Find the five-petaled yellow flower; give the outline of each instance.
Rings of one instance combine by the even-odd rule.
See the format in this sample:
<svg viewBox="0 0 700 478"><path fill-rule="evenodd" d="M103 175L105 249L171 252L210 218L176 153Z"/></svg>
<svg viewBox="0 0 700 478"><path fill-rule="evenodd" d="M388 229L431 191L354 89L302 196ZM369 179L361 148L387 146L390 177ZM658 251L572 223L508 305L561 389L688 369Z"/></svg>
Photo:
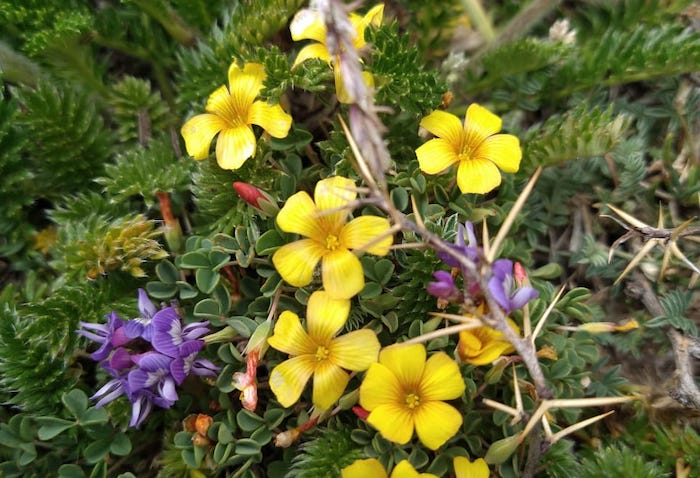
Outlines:
<svg viewBox="0 0 700 478"><path fill-rule="evenodd" d="M434 450L440 447L450 438L455 435L462 423L462 416L460 412L443 401L458 398L465 391L465 384L456 362L443 352L439 352L433 355L426 361L426 348L421 344L406 345L397 344L384 348L380 353L378 362L371 365L360 387L360 405L370 412L367 421L378 430L388 440L401 444L407 443L413 435L414 429L422 443L427 447Z"/></svg>
<svg viewBox="0 0 700 478"><path fill-rule="evenodd" d="M307 9L303 9L297 13L290 24L290 33L294 41L308 39L316 42L302 48L292 66L294 68L307 59L318 58L331 64L332 60L326 42L326 27L322 17L318 11ZM352 13L350 15L350 21L355 29L355 34L353 40L353 45L357 50L367 45L364 36L366 28L371 25L376 26L381 25L383 14L384 5L380 4L375 6L363 16Z"/></svg>
<svg viewBox="0 0 700 478"><path fill-rule="evenodd" d="M337 176L318 181L314 194L315 203L306 192L299 192L290 197L277 215L277 223L283 231L300 234L306 238L281 246L272 257L273 264L284 280L295 287L303 287L311 282L316 265L321 261L323 287L331 297L348 299L357 294L365 285L362 266L358 258L350 249L359 249L375 255L386 255L394 239L388 233L390 226L387 219L374 216L360 216L347 222L349 211L346 206L357 197L354 181Z"/></svg>
<svg viewBox="0 0 700 478"><path fill-rule="evenodd" d="M507 341L502 333L488 326L484 326L473 329L464 330L459 333L459 340L456 352L462 362L466 362L477 366L489 364L502 355L511 353L515 350L511 343ZM507 318L508 323L515 333L519 335L520 331L516 323L509 318ZM481 314L487 313L487 309L480 305L479 310Z"/></svg>
<svg viewBox="0 0 700 478"><path fill-rule="evenodd" d="M456 475L456 478L489 478L490 472L487 464L483 458L479 458L472 462L468 459L464 457L454 457L453 463Z"/></svg>
<svg viewBox="0 0 700 478"><path fill-rule="evenodd" d="M426 174L438 174L454 164L458 164L457 183L462 193L476 193L485 194L500 185L501 179L499 168L504 172L513 173L518 170L522 155L518 138L508 134L496 134L501 130L502 122L500 118L478 104L471 104L467 110L463 125L455 115L439 110L433 112L422 120L420 125L437 137L428 141L416 150L420 168Z"/></svg>
<svg viewBox="0 0 700 478"><path fill-rule="evenodd" d="M309 298L307 309L307 333L302 327L298 316L290 311L283 311L275 326L273 335L268 339L268 343L276 349L293 356L272 369L269 381L272 390L282 406L289 407L298 400L309 378L313 375L313 385L312 402L318 408L327 410L339 399L346 387L350 376L345 370L364 371L376 360L380 347L376 334L368 329L364 329L353 331L339 337L335 337L347 321L350 307L349 299L332 299L325 291L316 291Z"/></svg>
<svg viewBox="0 0 700 478"><path fill-rule="evenodd" d="M228 70L228 89L224 84L210 95L206 106L207 114L201 114L193 117L182 126L181 133L185 140L187 152L197 160L205 159L209 154L210 144L215 135L219 134L216 143L216 157L220 168L234 170L240 168L244 162L256 153L256 139L251 125L259 125L272 136L278 138L286 137L291 126L292 119L278 104L272 105L256 99L263 87L265 72L262 64L254 63L246 63L242 69L234 62Z"/></svg>
<svg viewBox="0 0 700 478"><path fill-rule="evenodd" d="M327 47L326 26L319 12L314 10L304 9L297 13L290 24L290 31L293 41L308 39L317 41L302 48L292 66L294 68L309 58L317 58L328 63L333 66L337 98L340 103L354 103L359 98L352 98L345 86L341 73L338 57L332 58ZM349 19L355 30L352 42L354 47L359 50L367 44L364 37L366 28L371 25L376 26L381 25L383 14L384 5L380 4L373 7L363 17L351 12ZM374 87L374 79L370 72L362 72L362 79L368 87Z"/></svg>
<svg viewBox="0 0 700 478"><path fill-rule="evenodd" d="M418 473L411 464L407 460L403 460L395 466L390 476L388 475L386 470L382 464L374 457L369 459L358 460L341 470L342 478L437 478L436 475L428 473Z"/></svg>

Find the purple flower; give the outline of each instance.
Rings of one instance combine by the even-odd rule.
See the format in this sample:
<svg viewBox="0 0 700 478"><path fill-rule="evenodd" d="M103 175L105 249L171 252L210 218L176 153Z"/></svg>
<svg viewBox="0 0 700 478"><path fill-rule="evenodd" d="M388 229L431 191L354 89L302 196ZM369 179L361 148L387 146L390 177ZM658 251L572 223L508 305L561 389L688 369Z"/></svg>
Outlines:
<svg viewBox="0 0 700 478"><path fill-rule="evenodd" d="M90 399L99 399L95 405L95 408L99 408L119 397L127 393L128 386L126 376L122 375L123 376L118 376L109 381L94 394Z"/></svg>
<svg viewBox="0 0 700 478"><path fill-rule="evenodd" d="M488 283L488 288L493 297L496 301L504 310L506 314L523 307L527 302L539 296L539 292L530 286L518 287L515 281L513 273L513 262L507 259L499 259L494 262L492 270L493 274Z"/></svg>
<svg viewBox="0 0 700 478"><path fill-rule="evenodd" d="M130 320L125 324L125 333L130 338L134 338L141 337L145 340L150 341L153 333L152 318L157 313L157 309L148 296L144 289L138 288L138 306L141 316Z"/></svg>
<svg viewBox="0 0 700 478"><path fill-rule="evenodd" d="M152 389L155 395L164 399L165 408L169 408L179 398L175 389L175 381L170 372L170 365L173 359L165 355L155 352L148 352L132 358L139 368L128 372L128 384L130 392L133 394L141 390L147 390ZM132 394L130 401L134 402Z"/></svg>
<svg viewBox="0 0 700 478"><path fill-rule="evenodd" d="M91 354L91 358L96 361L104 360L114 348L124 345L130 340L125 333L124 327L124 323L115 311L104 317L108 317L108 324L97 324L85 322L78 322L82 328L88 330L78 330L77 333L97 343L101 344L97 351Z"/></svg>
<svg viewBox="0 0 700 478"><path fill-rule="evenodd" d="M472 223L467 221L463 227L460 223L454 245L450 244L449 247L458 253L465 256L474 263L478 263L480 252L474 231L474 227ZM461 267L460 262L451 255L445 252L441 251L437 254L444 263L451 267Z"/></svg>
<svg viewBox="0 0 700 478"><path fill-rule="evenodd" d="M198 353L204 347L204 342L200 340L193 340L183 343L180 347L180 352L182 355L173 359L170 366L171 375L175 378L177 384L180 385L190 373L201 376L216 376L216 372L220 369L208 360L201 358L197 358Z"/></svg>
<svg viewBox="0 0 700 478"><path fill-rule="evenodd" d="M182 346L189 341L195 340L209 332L207 326L210 322L197 322L183 326L179 315L174 307L166 307L155 314L153 318L154 333L151 341L155 350L170 357L177 358L183 356L181 349Z"/></svg>
<svg viewBox="0 0 700 478"><path fill-rule="evenodd" d="M455 285L454 279L450 273L446 271L437 271L432 274L437 280L434 282L430 282L427 287L427 291L432 295L439 298L449 300L456 298L460 294Z"/></svg>

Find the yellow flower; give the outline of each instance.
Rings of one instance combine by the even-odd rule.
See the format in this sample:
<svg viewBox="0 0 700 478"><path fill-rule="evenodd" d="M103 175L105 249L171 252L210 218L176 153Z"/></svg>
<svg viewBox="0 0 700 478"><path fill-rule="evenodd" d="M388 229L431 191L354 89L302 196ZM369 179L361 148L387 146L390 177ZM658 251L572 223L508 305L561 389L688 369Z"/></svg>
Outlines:
<svg viewBox="0 0 700 478"><path fill-rule="evenodd" d="M326 26L319 12L314 10L304 9L297 13L290 24L290 33L294 41L308 39L317 41L301 49L291 68L294 68L307 59L318 58L331 64L331 58L326 41ZM354 13L350 13L350 21L355 29L353 45L357 50L367 45L364 36L366 28L370 25L378 26L382 23L384 4L378 4L371 9L362 17Z"/></svg>
<svg viewBox="0 0 700 478"><path fill-rule="evenodd" d="M484 459L482 458L477 459L473 462L464 457L454 457L453 464L457 478L489 478L490 474L488 466Z"/></svg>
<svg viewBox="0 0 700 478"><path fill-rule="evenodd" d="M429 448L434 450L440 447L450 438L455 435L462 423L462 415L453 407L443 402L461 396L466 387L457 364L445 352L439 352L433 355L426 361L426 348L421 344L407 345L397 344L384 348L380 353L379 362L371 365L360 387L360 405L370 412L366 421L378 429L385 439L404 445L412 438L414 429L422 443Z"/></svg>
<svg viewBox="0 0 700 478"><path fill-rule="evenodd" d="M263 87L265 72L262 64L254 63L245 63L243 70L233 63L228 70L228 89L224 84L209 97L206 107L208 113L195 116L186 122L181 129L181 133L185 140L187 152L197 160L208 158L210 144L215 135L219 134L216 144L216 157L220 168L234 170L240 168L244 162L256 153L256 139L251 124L259 125L272 136L278 138L286 137L291 126L292 118L278 105L270 105L256 99Z"/></svg>
<svg viewBox="0 0 700 478"><path fill-rule="evenodd" d="M506 340L501 332L487 326L483 326L475 329L464 330L459 333L459 340L457 348L457 354L462 361L475 365L485 365L491 363L502 355L511 353L515 350L511 343ZM519 327L510 318L506 318L509 324L516 334L520 333Z"/></svg>
<svg viewBox="0 0 700 478"><path fill-rule="evenodd" d="M496 188L501 182L499 167L502 171L512 173L518 170L522 154L518 138L507 134L496 134L501 130L502 122L500 118L478 104L471 104L467 110L463 125L455 115L439 110L433 112L422 120L420 125L437 137L428 141L416 150L420 168L426 174L437 174L458 162L457 183L462 193L479 193L484 194Z"/></svg>
<svg viewBox="0 0 700 478"><path fill-rule="evenodd" d="M349 299L365 287L363 271L359 258L349 249L362 249L374 255L386 255L393 240L390 234L374 242L380 236L386 233L391 228L387 219L374 216L361 216L347 222L348 210L344 208L357 197L353 180L341 177L333 177L318 181L314 194L315 203L306 192L299 192L290 197L277 216L276 222L282 230L307 237L281 247L272 256L273 263L283 279L293 286L302 287L310 284L316 264L322 260L322 280L324 288L331 297Z"/></svg>
<svg viewBox="0 0 700 478"><path fill-rule="evenodd" d="M353 98L345 87L341 74L338 57L332 58L327 47L326 26L318 11L305 9L298 12L290 24L290 30L293 40L297 41L307 39L314 40L318 43L313 43L302 48L293 64L292 69L308 59L318 58L334 66L334 75L337 99L341 103L351 103L359 99ZM351 12L349 19L355 30L352 44L357 50L367 45L364 36L366 28L370 25L378 26L382 23L384 5L380 4L373 7L363 17ZM366 86L370 88L374 87L374 79L370 72L362 72L362 78Z"/></svg>
<svg viewBox="0 0 700 478"><path fill-rule="evenodd" d="M341 471L342 478L389 478L389 476L381 463L377 459L371 458L370 459L358 460ZM397 464L391 474L390 478L437 478L436 475L428 473L418 473L406 459Z"/></svg>
<svg viewBox="0 0 700 478"><path fill-rule="evenodd" d="M349 374L344 370L361 371L366 370L376 360L380 345L374 332L368 329L357 330L335 338L347 320L350 307L349 300L333 299L324 291L316 291L309 298L307 309L307 333L302 327L298 316L286 310L281 314L275 326L273 335L268 339L268 343L277 350L290 354L291 358L281 363L272 370L269 381L272 390L282 406L289 407L297 401L310 377L314 375L312 401L317 408L327 410L340 398L349 380Z"/></svg>

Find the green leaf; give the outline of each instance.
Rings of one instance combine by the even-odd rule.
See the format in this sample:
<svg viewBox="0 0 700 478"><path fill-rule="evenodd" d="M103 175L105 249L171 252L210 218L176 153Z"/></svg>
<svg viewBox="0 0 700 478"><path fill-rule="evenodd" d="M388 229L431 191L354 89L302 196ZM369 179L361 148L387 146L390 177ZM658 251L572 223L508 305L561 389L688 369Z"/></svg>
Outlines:
<svg viewBox="0 0 700 478"><path fill-rule="evenodd" d="M215 462L219 464L223 464L227 460L231 454L234 448L234 443L229 443L225 444L221 442L218 442L215 447L213 453L212 457Z"/></svg>
<svg viewBox="0 0 700 478"><path fill-rule="evenodd" d="M261 417L254 413L245 409L241 409L236 416L236 421L240 428L245 431L250 432L254 431L262 425L265 425L265 420Z"/></svg>
<svg viewBox="0 0 700 478"><path fill-rule="evenodd" d="M219 284L220 278L219 273L208 269L197 269L195 275L195 280L196 284L200 291L206 294L210 294L215 288Z"/></svg>
<svg viewBox="0 0 700 478"><path fill-rule="evenodd" d="M80 418L88 407L88 397L82 390L74 389L62 396L62 402L75 418Z"/></svg>
<svg viewBox="0 0 700 478"><path fill-rule="evenodd" d="M255 431L251 434L250 438L256 442L262 447L268 443L272 440L272 432L266 426L262 426Z"/></svg>
<svg viewBox="0 0 700 478"><path fill-rule="evenodd" d="M106 459L95 464L89 478L107 478L107 466Z"/></svg>
<svg viewBox="0 0 700 478"><path fill-rule="evenodd" d="M108 415L107 411L103 408L88 408L79 418L80 425L85 426L97 425L106 423L108 420Z"/></svg>
<svg viewBox="0 0 700 478"><path fill-rule="evenodd" d="M273 429L279 426L282 422L287 414L285 410L277 408L273 408L265 411L263 417L269 429Z"/></svg>
<svg viewBox="0 0 700 478"><path fill-rule="evenodd" d="M173 442L176 448L192 448L192 434L187 432L182 431L177 433L176 433L173 439Z"/></svg>
<svg viewBox="0 0 700 478"><path fill-rule="evenodd" d="M269 255L281 246L285 244L284 240L277 230L271 229L261 235L255 244L255 250L257 255Z"/></svg>
<svg viewBox="0 0 700 478"><path fill-rule="evenodd" d="M83 455L88 463L96 463L101 460L109 453L110 449L110 441L112 441L109 438L97 440L88 445L83 451Z"/></svg>
<svg viewBox="0 0 700 478"><path fill-rule="evenodd" d="M172 262L166 259L165 259L158 263L155 270L157 275L161 282L168 284L174 284L179 278L179 272Z"/></svg>
<svg viewBox="0 0 700 478"><path fill-rule="evenodd" d="M233 434L226 424L222 423L218 430L216 438L218 443L228 444L234 441L234 437Z"/></svg>
<svg viewBox="0 0 700 478"><path fill-rule="evenodd" d="M66 430L77 425L75 421L70 421L54 417L37 417L36 419L40 426L37 435L41 441L49 441Z"/></svg>
<svg viewBox="0 0 700 478"><path fill-rule="evenodd" d="M177 285L179 288L179 294L181 299L186 300L192 299L196 297L199 293L198 289L187 282L181 281L177 281Z"/></svg>
<svg viewBox="0 0 700 478"><path fill-rule="evenodd" d="M167 284L163 282L151 281L146 284L146 290L150 296L154 298L159 300L163 300L171 298L177 293L178 289L177 285L173 284Z"/></svg>
<svg viewBox="0 0 700 478"><path fill-rule="evenodd" d="M241 439L236 442L235 447L235 453L238 455L251 456L260 453L261 449L261 445L253 439Z"/></svg>
<svg viewBox="0 0 700 478"><path fill-rule="evenodd" d="M119 432L112 440L110 447L110 452L115 455L120 456L126 456L130 453L132 449L132 445L130 440L128 436L123 432Z"/></svg>
<svg viewBox="0 0 700 478"><path fill-rule="evenodd" d="M201 318L215 320L219 320L222 316L222 311L220 310L220 306L218 302L212 299L203 299L196 304L193 311L194 316Z"/></svg>
<svg viewBox="0 0 700 478"><path fill-rule="evenodd" d="M58 474L59 478L85 478L85 474L80 466L73 464L65 464L60 466L58 470Z"/></svg>
<svg viewBox="0 0 700 478"><path fill-rule="evenodd" d="M391 278L394 272L395 268L394 264L390 260L386 259L381 259L374 264L375 278L381 285L385 285Z"/></svg>
<svg viewBox="0 0 700 478"><path fill-rule="evenodd" d="M391 190L390 195L391 200L396 207L396 208L403 212L408 207L409 201L409 195L406 189L402 187L397 187Z"/></svg>
<svg viewBox="0 0 700 478"><path fill-rule="evenodd" d="M208 257L204 251L192 251L184 254L176 259L176 262L179 267L186 269L210 268L210 262Z"/></svg>
<svg viewBox="0 0 700 478"><path fill-rule="evenodd" d="M34 461L37 457L37 452L36 448L33 443L24 443L19 446L21 452L18 461L19 466L24 466L28 465Z"/></svg>
<svg viewBox="0 0 700 478"><path fill-rule="evenodd" d="M209 263L212 270L217 271L224 266L230 262L231 258L230 254L226 252L217 250L211 250L208 254Z"/></svg>
<svg viewBox="0 0 700 478"><path fill-rule="evenodd" d="M227 320L226 323L236 330L240 334L244 337L248 338L254 333L258 326L258 323L251 319L247 317L243 316L236 316L238 317L233 317Z"/></svg>

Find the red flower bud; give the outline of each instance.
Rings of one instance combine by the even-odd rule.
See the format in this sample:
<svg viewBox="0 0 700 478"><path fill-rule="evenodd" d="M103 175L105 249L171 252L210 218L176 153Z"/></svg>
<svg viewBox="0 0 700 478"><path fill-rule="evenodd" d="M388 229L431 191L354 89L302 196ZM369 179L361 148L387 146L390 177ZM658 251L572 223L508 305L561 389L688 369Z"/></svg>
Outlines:
<svg viewBox="0 0 700 478"><path fill-rule="evenodd" d="M242 199L258 211L267 216L273 216L279 209L274 199L268 194L253 185L242 182L234 182L233 187Z"/></svg>
<svg viewBox="0 0 700 478"><path fill-rule="evenodd" d="M357 405L352 407L352 411L354 412L356 416L363 420L366 420L369 414L369 411L360 406Z"/></svg>
<svg viewBox="0 0 700 478"><path fill-rule="evenodd" d="M524 285L527 280L527 274L524 268L519 262L515 262L514 265L514 277L518 285Z"/></svg>

